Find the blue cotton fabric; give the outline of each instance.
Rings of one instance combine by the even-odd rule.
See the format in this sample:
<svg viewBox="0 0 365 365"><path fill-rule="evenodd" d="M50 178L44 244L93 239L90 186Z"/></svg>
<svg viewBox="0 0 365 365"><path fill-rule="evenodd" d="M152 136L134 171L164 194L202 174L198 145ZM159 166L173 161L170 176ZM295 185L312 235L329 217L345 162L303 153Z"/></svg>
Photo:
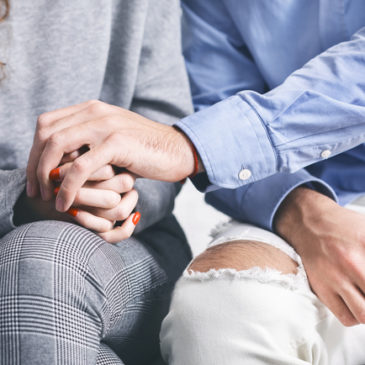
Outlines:
<svg viewBox="0 0 365 365"><path fill-rule="evenodd" d="M184 52L197 113L184 119L177 124L193 141L206 169L206 176L196 178L194 182L199 186L199 180L205 180L206 200L215 207L237 219L271 229L275 213L283 199L297 186L305 184L345 204L356 198L365 191L365 147L363 143L365 139L365 1L355 0L242 1L238 0L183 0L184 18ZM239 179L241 169L248 169L252 175L248 180Z"/></svg>

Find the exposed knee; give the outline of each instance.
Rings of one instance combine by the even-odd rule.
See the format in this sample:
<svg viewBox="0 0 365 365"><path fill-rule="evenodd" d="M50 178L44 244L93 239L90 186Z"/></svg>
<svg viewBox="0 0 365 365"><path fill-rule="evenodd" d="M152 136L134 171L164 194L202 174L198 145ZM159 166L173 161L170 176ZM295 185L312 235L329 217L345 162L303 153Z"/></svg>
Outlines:
<svg viewBox="0 0 365 365"><path fill-rule="evenodd" d="M212 269L220 270L218 269L231 268L239 271L249 269L253 267L267 268L276 269L284 274L297 273L298 264L286 254L277 248L265 243L253 241L242 241L229 242L212 247L208 249L196 258L189 267L188 270L199 272L206 272Z"/></svg>

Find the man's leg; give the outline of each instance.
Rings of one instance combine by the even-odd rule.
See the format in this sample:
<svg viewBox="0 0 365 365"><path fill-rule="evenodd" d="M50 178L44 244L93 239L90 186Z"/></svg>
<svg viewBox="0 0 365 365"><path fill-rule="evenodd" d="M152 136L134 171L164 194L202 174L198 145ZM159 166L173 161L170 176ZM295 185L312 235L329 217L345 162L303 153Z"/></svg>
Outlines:
<svg viewBox="0 0 365 365"><path fill-rule="evenodd" d="M116 245L109 244L82 227L62 222L48 221L21 226L0 240L0 364L70 364L87 365L96 364L97 358L100 365L107 364L113 359L112 352L121 359L120 364L147 364L158 355L158 334L160 322L166 313L172 285L188 262L189 255L183 235L165 231L162 223L140 235ZM173 217L166 224L175 227ZM113 351L108 354L108 347Z"/></svg>
<svg viewBox="0 0 365 365"><path fill-rule="evenodd" d="M163 323L161 334L162 351L166 361L172 365L188 364L193 365L233 365L245 363L252 365L276 364L285 365L308 364L333 365L329 348L333 349L342 342L343 328L324 307L310 290L301 263L296 262L284 252L268 244L251 240L241 240L213 246L194 260L177 284L169 313Z"/></svg>

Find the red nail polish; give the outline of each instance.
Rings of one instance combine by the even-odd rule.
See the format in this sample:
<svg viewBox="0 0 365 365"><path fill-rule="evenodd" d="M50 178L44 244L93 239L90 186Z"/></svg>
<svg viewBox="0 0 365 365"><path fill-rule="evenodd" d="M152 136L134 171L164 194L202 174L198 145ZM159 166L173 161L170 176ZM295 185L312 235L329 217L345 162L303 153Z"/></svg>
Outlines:
<svg viewBox="0 0 365 365"><path fill-rule="evenodd" d="M60 168L58 168L51 170L51 171L49 175L50 180L57 181L55 180L60 180Z"/></svg>
<svg viewBox="0 0 365 365"><path fill-rule="evenodd" d="M54 192L54 195L57 195L60 189L60 187L56 187L53 192Z"/></svg>
<svg viewBox="0 0 365 365"><path fill-rule="evenodd" d="M72 215L70 216L76 217L78 213L78 210L74 208L70 208L67 212L67 214Z"/></svg>
<svg viewBox="0 0 365 365"><path fill-rule="evenodd" d="M141 217L141 214L138 212L136 212L133 217L132 220L133 224L136 225L137 225Z"/></svg>

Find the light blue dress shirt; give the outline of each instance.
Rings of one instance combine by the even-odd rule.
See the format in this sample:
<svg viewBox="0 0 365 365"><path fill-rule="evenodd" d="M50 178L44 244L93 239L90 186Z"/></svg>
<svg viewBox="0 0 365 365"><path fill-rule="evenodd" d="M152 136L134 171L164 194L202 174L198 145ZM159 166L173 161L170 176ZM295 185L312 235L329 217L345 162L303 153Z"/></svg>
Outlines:
<svg viewBox="0 0 365 365"><path fill-rule="evenodd" d="M308 184L344 204L365 192L365 122L365 0L183 0L184 20L184 50L195 106L198 112L180 121L177 125L192 140L205 166L207 181L214 186L225 188L208 193L205 198L213 206L235 218L271 229L276 210L287 194L299 185Z"/></svg>

